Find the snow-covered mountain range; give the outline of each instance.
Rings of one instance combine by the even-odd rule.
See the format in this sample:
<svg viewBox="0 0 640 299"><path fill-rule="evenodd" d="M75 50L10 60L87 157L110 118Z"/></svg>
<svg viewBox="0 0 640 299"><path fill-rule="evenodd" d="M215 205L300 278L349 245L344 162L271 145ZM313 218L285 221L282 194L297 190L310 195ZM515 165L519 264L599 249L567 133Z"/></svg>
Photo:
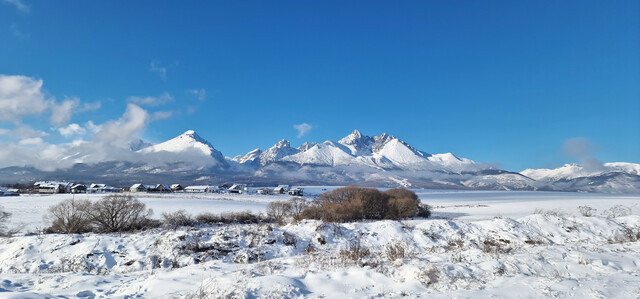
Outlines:
<svg viewBox="0 0 640 299"><path fill-rule="evenodd" d="M312 142L306 143L297 148L291 146L290 142L284 139L265 150L255 149L246 154L230 158L226 157L209 142L201 137L192 129L172 139L155 145L139 140L129 142L130 153L124 157L91 164L84 160L78 160L72 167L46 172L30 167L12 167L0 169L0 182L19 177L23 181L54 178L67 179L97 180L116 183L126 183L149 180L167 182L192 183L215 183L240 181L257 185L279 183L317 185L337 185L402 186L418 188L474 189L491 190L544 190L625 193L640 193L640 164L626 163L590 163L586 165L569 164L557 169L528 169L520 173L501 170L489 164L481 163L457 156L451 153L431 154L418 150L402 140L385 133L375 136L366 136L357 130L337 141ZM87 157L77 148L77 157Z"/></svg>

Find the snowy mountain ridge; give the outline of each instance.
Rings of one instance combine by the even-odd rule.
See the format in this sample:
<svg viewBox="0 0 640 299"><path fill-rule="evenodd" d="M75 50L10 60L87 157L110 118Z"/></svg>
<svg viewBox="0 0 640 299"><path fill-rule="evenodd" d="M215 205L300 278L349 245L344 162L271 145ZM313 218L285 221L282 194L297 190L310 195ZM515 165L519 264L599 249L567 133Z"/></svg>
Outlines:
<svg viewBox="0 0 640 299"><path fill-rule="evenodd" d="M615 193L640 193L640 164L619 162L611 163L600 163L594 160L584 165L571 164L555 169L528 169L519 173L502 170L486 163L481 163L449 153L431 154L419 150L391 135L384 133L374 136L367 136L356 130L337 141L307 142L294 149L288 140L282 139L267 150L255 149L244 155L227 158L210 143L191 129L174 138L155 145L139 140L132 140L125 152L108 153L104 156L95 156L95 149L79 142L58 158L62 166L43 169L27 166L8 167L0 169L0 181L9 183L51 179L84 180L95 179L114 184L145 180L174 182L185 184L210 180L212 184L222 182L244 182L256 185L269 185L279 183L306 185L363 185L375 187L397 187L444 189L577 191Z"/></svg>
<svg viewBox="0 0 640 299"><path fill-rule="evenodd" d="M621 162L614 162L610 163L604 163L593 165L589 165L587 166L573 163L571 164L566 164L561 167L554 169L526 169L520 173L524 175L536 180L549 180L572 179L583 177L594 177L609 173L621 172L636 175L640 175L640 164Z"/></svg>

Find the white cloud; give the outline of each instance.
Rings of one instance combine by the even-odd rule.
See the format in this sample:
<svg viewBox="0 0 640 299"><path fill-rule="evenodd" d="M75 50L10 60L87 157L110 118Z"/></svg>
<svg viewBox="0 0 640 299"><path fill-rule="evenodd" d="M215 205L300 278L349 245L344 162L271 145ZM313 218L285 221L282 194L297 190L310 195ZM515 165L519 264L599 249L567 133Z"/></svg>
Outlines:
<svg viewBox="0 0 640 299"><path fill-rule="evenodd" d="M3 2L8 3L13 5L20 11L25 13L29 13L30 12L30 8L20 0L3 0Z"/></svg>
<svg viewBox="0 0 640 299"><path fill-rule="evenodd" d="M0 75L0 121L20 121L24 116L38 115L49 109L49 104L41 90L43 81L24 76Z"/></svg>
<svg viewBox="0 0 640 299"><path fill-rule="evenodd" d="M82 112L95 111L101 108L101 104L98 100L98 102L88 103L84 103L77 108L76 112Z"/></svg>
<svg viewBox="0 0 640 299"><path fill-rule="evenodd" d="M173 116L173 112L171 111L159 111L153 113L152 118L154 120L161 120L170 118Z"/></svg>
<svg viewBox="0 0 640 299"><path fill-rule="evenodd" d="M50 119L52 124L58 126L63 125L69 122L71 118L73 111L78 104L80 99L75 98L66 100L59 104L51 104L51 117Z"/></svg>
<svg viewBox="0 0 640 299"><path fill-rule="evenodd" d="M173 97L168 93L166 92L161 95L157 97L142 97L132 96L128 98L128 102L131 103L143 106L159 106L164 104L173 100Z"/></svg>
<svg viewBox="0 0 640 299"><path fill-rule="evenodd" d="M166 75L167 71L166 67L161 67L158 62L154 60L154 61L151 62L150 71L154 72L158 74L162 80L166 80Z"/></svg>
<svg viewBox="0 0 640 299"><path fill-rule="evenodd" d="M312 127L312 125L305 123L301 123L303 124L294 125L293 128L298 131L297 139L298 138L300 138L307 134L307 133L311 131Z"/></svg>
<svg viewBox="0 0 640 299"><path fill-rule="evenodd" d="M95 134L96 133L100 131L102 127L101 125L97 125L92 121L88 121L86 124L86 128L88 128L91 132Z"/></svg>
<svg viewBox="0 0 640 299"><path fill-rule="evenodd" d="M61 128L58 129L59 133L63 136L68 138L69 137L76 135L82 135L86 134L86 129L75 123L72 123L65 127Z"/></svg>
<svg viewBox="0 0 640 299"><path fill-rule="evenodd" d="M101 106L100 102L88 103L81 103L80 99L76 98L66 98L60 103L56 102L55 98L46 98L42 90L43 80L17 75L0 75L0 121L7 121L20 123L24 117L39 115L47 111L51 111L50 122L56 126L61 126L67 124L71 119L73 113L97 110Z"/></svg>
<svg viewBox="0 0 640 299"><path fill-rule="evenodd" d="M25 138L42 137L47 136L49 135L45 132L34 129L30 126L21 124L12 130L6 129L0 129L0 135L10 136L13 137L23 139L21 138Z"/></svg>
<svg viewBox="0 0 640 299"><path fill-rule="evenodd" d="M27 138L19 141L19 144L22 145L40 145L44 144L42 138Z"/></svg>
<svg viewBox="0 0 640 299"><path fill-rule="evenodd" d="M126 148L129 142L141 132L149 121L149 115L147 111L134 104L128 104L126 111L122 117L118 120L108 122L102 125L100 129L96 134L96 139L101 142L115 147Z"/></svg>
<svg viewBox="0 0 640 299"><path fill-rule="evenodd" d="M201 89L197 89L187 90L187 92L193 94L198 100L202 102L206 100L206 90L202 88Z"/></svg>

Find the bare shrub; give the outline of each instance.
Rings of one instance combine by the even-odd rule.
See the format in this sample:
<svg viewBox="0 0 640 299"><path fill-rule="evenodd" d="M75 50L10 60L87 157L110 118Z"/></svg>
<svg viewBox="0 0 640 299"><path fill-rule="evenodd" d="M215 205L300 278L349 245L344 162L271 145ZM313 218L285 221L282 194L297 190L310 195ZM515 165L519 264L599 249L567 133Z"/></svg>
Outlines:
<svg viewBox="0 0 640 299"><path fill-rule="evenodd" d="M424 286L428 287L433 285L439 282L440 278L440 271L434 266L430 266L418 274L418 277Z"/></svg>
<svg viewBox="0 0 640 299"><path fill-rule="evenodd" d="M539 214L548 216L565 217L566 215L566 213L560 209L556 208L557 209L547 210L539 208L536 208L533 213L535 214Z"/></svg>
<svg viewBox="0 0 640 299"><path fill-rule="evenodd" d="M306 199L299 197L293 197L289 202L291 207L290 212L290 216L296 221L303 219L303 213L307 208L309 205Z"/></svg>
<svg viewBox="0 0 640 299"><path fill-rule="evenodd" d="M384 248L384 251L389 261L394 261L400 259L404 259L408 257L410 253L409 252L409 247L407 243L405 242L397 241L399 242L394 242L386 244Z"/></svg>
<svg viewBox="0 0 640 299"><path fill-rule="evenodd" d="M594 216L597 210L587 205L583 205L585 206L579 206L578 209L581 215L585 217L590 217Z"/></svg>
<svg viewBox="0 0 640 299"><path fill-rule="evenodd" d="M422 203L421 202L418 206L416 216L419 217L427 218L431 216L431 212L432 208L430 205Z"/></svg>
<svg viewBox="0 0 640 299"><path fill-rule="evenodd" d="M1 205L0 208L0 236L6 236L8 235L7 231L7 227L5 223L6 223L11 215L11 213L5 211L3 207Z"/></svg>
<svg viewBox="0 0 640 299"><path fill-rule="evenodd" d="M191 215L184 210L179 210L172 213L162 213L162 216L164 224L169 226L175 229L175 228L183 226L192 226L196 224L196 222Z"/></svg>
<svg viewBox="0 0 640 299"><path fill-rule="evenodd" d="M92 205L90 212L94 223L99 231L104 232L118 232L129 231L145 227L150 211L147 211L144 204L131 195L113 194L105 197Z"/></svg>
<svg viewBox="0 0 640 299"><path fill-rule="evenodd" d="M69 199L52 206L48 210L48 214L44 217L52 223L48 230L53 232L70 233L72 234L81 233L92 231L92 225L93 218L91 213L92 203L87 200L81 200Z"/></svg>
<svg viewBox="0 0 640 299"><path fill-rule="evenodd" d="M524 241L524 243L531 245L541 245L546 243L546 241L539 237L533 237L535 238L531 238Z"/></svg>
<svg viewBox="0 0 640 299"><path fill-rule="evenodd" d="M292 206L290 202L282 201L273 201L268 204L266 212L269 217L273 218L277 225L283 225L285 222L285 218L289 216L292 210Z"/></svg>
<svg viewBox="0 0 640 299"><path fill-rule="evenodd" d="M483 252L493 254L493 255L506 254L511 253L514 249L514 248L508 245L511 241L500 239L501 240L486 239L482 244L481 248Z"/></svg>
<svg viewBox="0 0 640 299"><path fill-rule="evenodd" d="M206 212L207 213L202 213L197 215L195 219L198 223L207 224L211 225L212 224L216 224L222 222L221 219L220 215L217 215L212 213Z"/></svg>
<svg viewBox="0 0 640 299"><path fill-rule="evenodd" d="M258 214L254 214L249 211L245 211L243 212L231 212L219 214L208 213L201 213L195 217L195 222L203 224L213 225L214 224L228 224L237 223L248 224L269 223L273 222L272 218L266 217L262 215Z"/></svg>
<svg viewBox="0 0 640 299"><path fill-rule="evenodd" d="M297 240L296 236L292 234L287 232L283 232L282 240L284 245L297 247Z"/></svg>
<svg viewBox="0 0 640 299"><path fill-rule="evenodd" d="M607 239L610 244L618 243L635 242L639 240L640 240L640 230L635 231L629 227L623 226L622 228L617 231L614 235Z"/></svg>
<svg viewBox="0 0 640 299"><path fill-rule="evenodd" d="M631 208L621 205L616 205L604 211L603 214L608 218L615 218L625 216L627 216L631 214Z"/></svg>
<svg viewBox="0 0 640 299"><path fill-rule="evenodd" d="M254 214L249 211L242 212L236 212L222 213L220 216L222 223L235 223L250 224L267 223L271 223L274 221L270 218L259 214Z"/></svg>
<svg viewBox="0 0 640 299"><path fill-rule="evenodd" d="M349 244L348 248L340 251L340 255L345 262L350 261L357 265L361 263L362 259L370 254L370 250L362 244L360 238L356 238L351 240Z"/></svg>

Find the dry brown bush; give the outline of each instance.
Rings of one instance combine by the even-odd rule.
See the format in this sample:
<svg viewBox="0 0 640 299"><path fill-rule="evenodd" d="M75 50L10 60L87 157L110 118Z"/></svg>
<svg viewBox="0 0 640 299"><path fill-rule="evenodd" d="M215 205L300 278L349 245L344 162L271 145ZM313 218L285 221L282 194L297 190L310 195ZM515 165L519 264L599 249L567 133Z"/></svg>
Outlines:
<svg viewBox="0 0 640 299"><path fill-rule="evenodd" d="M193 226L196 222L191 215L184 210L179 210L172 213L162 213L163 223L175 229L175 228L183 226Z"/></svg>
<svg viewBox="0 0 640 299"><path fill-rule="evenodd" d="M345 262L350 261L357 265L361 264L362 259L370 254L370 250L362 244L360 238L355 239L350 241L349 247L345 249L340 251L340 255Z"/></svg>
<svg viewBox="0 0 640 299"><path fill-rule="evenodd" d="M430 207L426 205L422 205L414 192L403 188L395 188L382 192L374 188L348 187L344 187L323 193L316 201L305 208L301 214L301 218L319 219L331 222L345 222L363 220L398 219L413 217L417 216L426 217L430 216Z"/></svg>
<svg viewBox="0 0 640 299"><path fill-rule="evenodd" d="M1 205L0 208L0 236L6 236L10 234L7 231L7 227L5 224L6 220L7 222L8 220L11 215L11 213L5 211L3 207Z"/></svg>
<svg viewBox="0 0 640 299"><path fill-rule="evenodd" d="M285 218L291 214L292 206L290 202L282 201L273 201L268 204L266 212L269 217L273 218L277 225L281 225L285 223Z"/></svg>
<svg viewBox="0 0 640 299"><path fill-rule="evenodd" d="M151 210L146 210L145 204L134 197L130 195L112 194L105 197L92 205L89 212L96 227L100 232L119 232L130 231L142 228L148 223L148 218L151 214Z"/></svg>
<svg viewBox="0 0 640 299"><path fill-rule="evenodd" d="M88 232L92 230L92 225L93 218L90 212L92 208L92 203L87 200L81 200L69 199L52 206L48 210L48 214L44 217L52 223L48 230L53 232L68 233L72 234Z"/></svg>

